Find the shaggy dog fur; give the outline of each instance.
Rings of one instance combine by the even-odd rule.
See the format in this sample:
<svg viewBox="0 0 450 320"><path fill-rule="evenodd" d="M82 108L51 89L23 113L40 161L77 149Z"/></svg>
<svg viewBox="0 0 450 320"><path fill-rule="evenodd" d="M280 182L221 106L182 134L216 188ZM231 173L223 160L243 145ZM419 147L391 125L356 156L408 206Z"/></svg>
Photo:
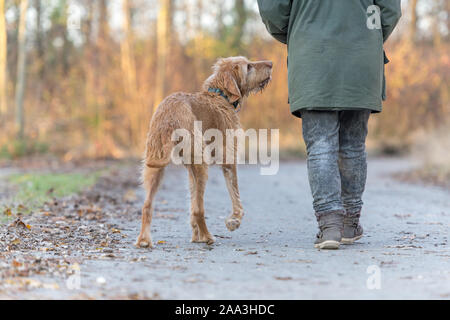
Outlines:
<svg viewBox="0 0 450 320"><path fill-rule="evenodd" d="M161 102L151 120L148 134L144 162L143 181L146 192L146 198L142 211L142 225L140 234L136 242L136 247L152 247L150 229L152 218L152 202L162 178L164 168L171 160L171 153L176 142L172 141L172 133L177 129L185 129L194 134L194 121L202 121L202 132L212 128L220 130L225 135L227 129L239 129L241 126L233 103L240 102L250 94L262 91L271 80L272 62L268 61L252 62L243 57L232 57L218 60L213 69L213 74L205 81L201 92L191 94L187 93L174 93ZM208 164L185 164L189 174L191 201L191 214L192 242L214 243L214 238L208 231L205 220L203 198L207 177ZM236 164L225 164L221 164L226 183L232 202L232 214L226 219L226 226L231 231L236 230L240 225L244 214L240 199L237 179ZM234 153L235 147L227 147L223 153L225 163L226 153L233 152L233 158L237 157ZM228 99L215 92L208 92L209 88L221 89Z"/></svg>

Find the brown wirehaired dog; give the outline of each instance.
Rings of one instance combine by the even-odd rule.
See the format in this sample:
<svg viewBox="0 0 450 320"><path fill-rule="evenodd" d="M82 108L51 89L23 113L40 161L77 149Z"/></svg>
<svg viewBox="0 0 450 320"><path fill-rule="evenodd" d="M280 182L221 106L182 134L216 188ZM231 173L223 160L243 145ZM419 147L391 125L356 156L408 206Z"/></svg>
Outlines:
<svg viewBox="0 0 450 320"><path fill-rule="evenodd" d="M194 121L202 121L202 133L211 128L220 130L225 136L227 129L237 129L241 128L236 108L248 94L262 91L271 80L272 68L272 62L268 61L251 62L244 57L232 57L218 60L213 68L213 74L204 82L202 91L197 93L176 93L169 96L161 102L151 120L147 139L143 170L143 183L147 193L146 199L142 211L142 222L141 231L136 242L136 247L152 247L150 229L152 218L152 202L162 178L164 168L171 160L171 154L175 143L172 139L172 133L177 129L184 129L194 134ZM208 165L204 162L196 165L193 159L190 163L185 165L189 173L191 200L191 214L192 242L214 243L214 238L209 232L205 223L203 197L208 174L207 173ZM222 165L223 172L232 203L232 214L226 221L226 226L232 232L239 227L244 214L239 195L236 167L236 161L232 164L226 164L225 159ZM235 147L224 146L224 159L227 153L232 152L235 159Z"/></svg>

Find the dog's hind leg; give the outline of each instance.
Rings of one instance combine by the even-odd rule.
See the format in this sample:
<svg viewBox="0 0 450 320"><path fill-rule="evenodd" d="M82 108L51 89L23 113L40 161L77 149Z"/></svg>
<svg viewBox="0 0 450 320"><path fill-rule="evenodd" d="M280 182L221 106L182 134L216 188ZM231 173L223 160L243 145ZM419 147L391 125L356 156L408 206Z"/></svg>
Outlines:
<svg viewBox="0 0 450 320"><path fill-rule="evenodd" d="M209 244L213 244L215 240L213 236L208 231L204 215L204 198L203 200L208 174L208 167L205 165L186 165L189 172L189 177L191 197L191 225L193 234L192 235L192 242L203 242Z"/></svg>
<svg viewBox="0 0 450 320"><path fill-rule="evenodd" d="M238 186L237 173L237 169L235 164L231 165L222 165L222 169L230 196L232 203L232 214L227 218L226 223L228 230L233 231L239 228L241 223L242 218L244 215L243 209L240 198Z"/></svg>
<svg viewBox="0 0 450 320"><path fill-rule="evenodd" d="M162 179L163 175L164 167L158 167L152 168L145 165L143 173L143 182L147 193L143 208L142 209L142 221L141 230L137 240L135 244L138 247L152 247L152 243L150 230L152 219L153 208L152 204L154 197Z"/></svg>

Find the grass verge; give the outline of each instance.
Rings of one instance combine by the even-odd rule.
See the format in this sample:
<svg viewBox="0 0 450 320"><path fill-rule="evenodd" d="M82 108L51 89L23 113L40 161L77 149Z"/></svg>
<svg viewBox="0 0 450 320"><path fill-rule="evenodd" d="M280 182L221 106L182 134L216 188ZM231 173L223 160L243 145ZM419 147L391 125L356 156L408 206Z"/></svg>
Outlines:
<svg viewBox="0 0 450 320"><path fill-rule="evenodd" d="M44 203L55 198L59 198L75 194L86 188L95 184L101 172L88 173L90 174L74 173L65 173L61 174L45 173L19 174L10 175L7 179L8 183L14 188L14 195L5 201L0 206L0 212L3 216L0 222L8 221L11 216L17 214L27 214L33 211L40 209Z"/></svg>

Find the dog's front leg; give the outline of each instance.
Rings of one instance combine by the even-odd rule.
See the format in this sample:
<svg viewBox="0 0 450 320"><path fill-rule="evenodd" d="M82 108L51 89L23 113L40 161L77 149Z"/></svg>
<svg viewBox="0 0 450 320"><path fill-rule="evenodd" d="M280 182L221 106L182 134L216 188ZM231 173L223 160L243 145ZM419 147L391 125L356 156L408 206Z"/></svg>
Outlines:
<svg viewBox="0 0 450 320"><path fill-rule="evenodd" d="M227 218L226 223L227 228L231 231L233 231L239 228L241 223L242 218L244 215L243 209L240 198L238 186L237 173L237 169L235 164L231 165L223 165L222 168L223 172L226 182L227 188L229 192L232 203L232 214Z"/></svg>

